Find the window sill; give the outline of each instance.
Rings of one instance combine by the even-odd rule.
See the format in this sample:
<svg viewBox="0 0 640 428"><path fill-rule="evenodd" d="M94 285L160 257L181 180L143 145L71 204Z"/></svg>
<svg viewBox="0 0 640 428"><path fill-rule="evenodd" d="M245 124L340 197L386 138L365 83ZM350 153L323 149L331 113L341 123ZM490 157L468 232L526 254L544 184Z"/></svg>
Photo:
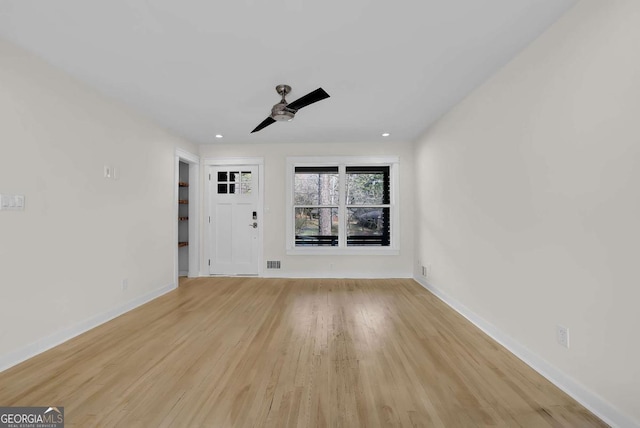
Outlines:
<svg viewBox="0 0 640 428"><path fill-rule="evenodd" d="M286 255L302 255L300 256L309 255L342 256L343 255L368 256L395 256L400 255L400 251L396 249L390 248L338 248L334 247L330 248L317 248L290 248L286 250Z"/></svg>

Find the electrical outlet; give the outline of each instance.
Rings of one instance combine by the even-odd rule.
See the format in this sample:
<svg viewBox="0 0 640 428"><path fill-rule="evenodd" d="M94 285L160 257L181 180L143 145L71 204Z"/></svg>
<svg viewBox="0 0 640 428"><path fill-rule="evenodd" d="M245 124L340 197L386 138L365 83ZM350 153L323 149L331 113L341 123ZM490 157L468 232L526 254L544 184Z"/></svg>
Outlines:
<svg viewBox="0 0 640 428"><path fill-rule="evenodd" d="M423 265L421 267L421 273L424 278L430 278L432 274L431 265L429 264L425 265L427 266Z"/></svg>
<svg viewBox="0 0 640 428"><path fill-rule="evenodd" d="M126 292L127 291L129 286L128 282L128 278L127 280L126 278L122 280L121 289L122 287L122 292Z"/></svg>
<svg viewBox="0 0 640 428"><path fill-rule="evenodd" d="M569 348L569 329L566 327L557 324L556 329L556 335L557 341L560 345L566 347L564 348Z"/></svg>

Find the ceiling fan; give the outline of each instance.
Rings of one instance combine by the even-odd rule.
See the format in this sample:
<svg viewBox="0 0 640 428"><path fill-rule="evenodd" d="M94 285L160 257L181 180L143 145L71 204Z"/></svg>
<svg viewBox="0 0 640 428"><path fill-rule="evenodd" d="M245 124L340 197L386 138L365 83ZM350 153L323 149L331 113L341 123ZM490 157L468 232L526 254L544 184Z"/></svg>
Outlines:
<svg viewBox="0 0 640 428"><path fill-rule="evenodd" d="M330 94L326 93L321 87L315 90L290 103L285 100L285 96L291 91L291 87L288 85L283 84L276 86L276 92L282 96L281 101L273 106L269 117L268 117L255 128L251 133L259 131L277 121L291 121L294 117L298 110L309 105L322 100L328 98Z"/></svg>

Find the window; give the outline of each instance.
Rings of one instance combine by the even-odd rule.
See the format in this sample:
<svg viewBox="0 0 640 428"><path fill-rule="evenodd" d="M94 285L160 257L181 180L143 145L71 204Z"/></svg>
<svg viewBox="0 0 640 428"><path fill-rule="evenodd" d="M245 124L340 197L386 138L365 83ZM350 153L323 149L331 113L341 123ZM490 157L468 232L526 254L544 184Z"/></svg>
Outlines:
<svg viewBox="0 0 640 428"><path fill-rule="evenodd" d="M288 225L287 248L289 254L315 253L320 254L386 254L397 253L397 238L394 233L398 221L394 190L394 175L397 169L398 158L376 158L345 157L341 158L288 158L288 166L290 187L288 191Z"/></svg>
<svg viewBox="0 0 640 428"><path fill-rule="evenodd" d="M346 166L346 172L347 246L390 246L390 166Z"/></svg>
<svg viewBox="0 0 640 428"><path fill-rule="evenodd" d="M300 166L295 167L294 188L295 246L338 246L339 230L339 170L338 166L320 167L309 167Z"/></svg>
<svg viewBox="0 0 640 428"><path fill-rule="evenodd" d="M217 194L251 194L251 171L219 171L217 174Z"/></svg>

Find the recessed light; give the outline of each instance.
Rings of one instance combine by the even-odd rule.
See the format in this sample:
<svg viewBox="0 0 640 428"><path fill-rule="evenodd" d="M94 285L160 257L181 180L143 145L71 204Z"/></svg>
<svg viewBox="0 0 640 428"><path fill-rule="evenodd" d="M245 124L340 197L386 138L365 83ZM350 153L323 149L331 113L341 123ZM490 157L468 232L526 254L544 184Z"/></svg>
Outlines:
<svg viewBox="0 0 640 428"><path fill-rule="evenodd" d="M223 135L219 134L217 134L216 133L215 138L219 139L223 138Z"/></svg>
<svg viewBox="0 0 640 428"><path fill-rule="evenodd" d="M390 136L390 133L385 132L385 133L380 134L384 137L386 137Z"/></svg>

